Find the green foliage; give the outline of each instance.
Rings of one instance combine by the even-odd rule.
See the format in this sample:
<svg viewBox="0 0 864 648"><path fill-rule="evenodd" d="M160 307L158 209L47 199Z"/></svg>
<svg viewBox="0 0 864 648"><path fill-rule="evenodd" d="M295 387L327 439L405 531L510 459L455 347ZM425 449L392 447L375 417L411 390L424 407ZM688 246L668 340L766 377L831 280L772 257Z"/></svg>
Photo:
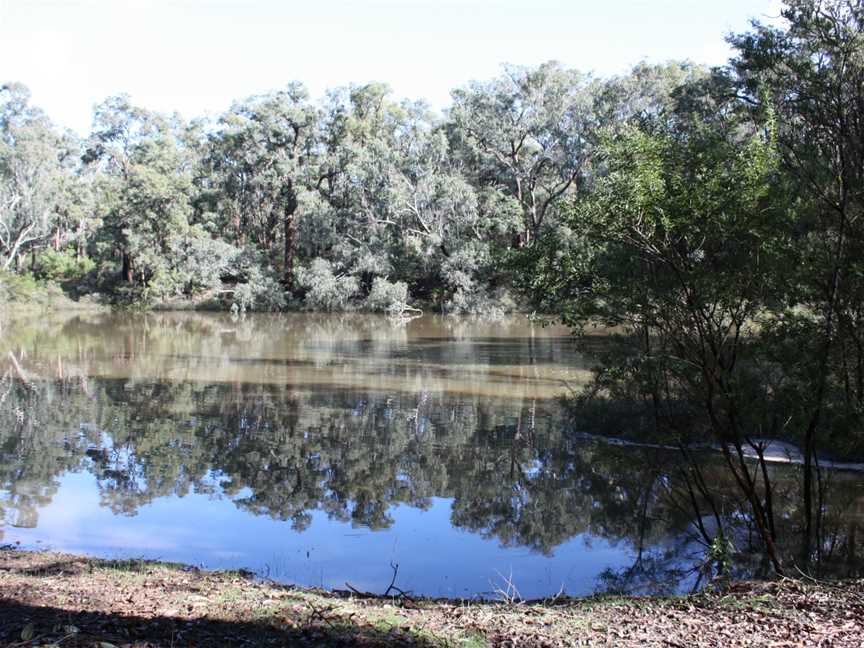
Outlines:
<svg viewBox="0 0 864 648"><path fill-rule="evenodd" d="M297 273L297 282L301 289L305 291L304 300L306 307L312 310L329 311L348 310L353 308L360 291L359 281L356 277L342 273L337 274L329 261L321 258L316 258L305 268L300 268Z"/></svg>
<svg viewBox="0 0 864 648"><path fill-rule="evenodd" d="M556 300L566 321L579 327L592 322L692 333L700 332L703 316L718 328L715 333L725 338L725 330L743 327L770 301L778 297L772 273L782 266L789 240L789 225L769 183L777 165L771 143L757 133L739 135L736 124L719 129L696 126L682 133L629 129L605 140L602 149L607 173L597 181L593 195L577 203L563 226L521 261L533 271L526 285L545 289L544 299Z"/></svg>
<svg viewBox="0 0 864 648"><path fill-rule="evenodd" d="M96 265L94 261L86 256L78 258L75 254L67 250L56 251L50 247L37 256L34 271L36 277L56 281L65 281L80 282L95 269Z"/></svg>
<svg viewBox="0 0 864 648"><path fill-rule="evenodd" d="M233 311L244 312L248 310L277 311L285 308L287 302L284 288L275 277L273 271L269 269L261 262L260 253L245 252L237 255L230 269L242 280L235 289L231 307Z"/></svg>
<svg viewBox="0 0 864 648"><path fill-rule="evenodd" d="M635 323L656 326L689 311L720 306L719 318L731 318L743 324L746 315L756 314L774 287L768 280L785 248L788 235L769 184L774 167L771 145L756 134L741 140L731 134L699 131L688 133L684 141L672 135L633 131L606 143L605 150L608 174L598 182L593 197L578 204L569 222L577 237L586 239L584 252L594 257L579 282L589 287L575 304L572 321L577 324L596 317L610 323Z"/></svg>
<svg viewBox="0 0 864 648"><path fill-rule="evenodd" d="M12 304L16 306L35 306L48 308L55 307L61 308L75 305L66 297L60 287L52 281L40 281L30 274L17 274L0 270L0 308L5 304Z"/></svg>
<svg viewBox="0 0 864 648"><path fill-rule="evenodd" d="M27 301L36 292L40 289L40 285L31 274L16 274L9 272L1 272L0 277L0 296L4 302Z"/></svg>
<svg viewBox="0 0 864 648"><path fill-rule="evenodd" d="M0 263L19 266L24 251L52 247L92 259L97 270L82 283L72 277L82 275L46 257L44 274L68 276L67 285L79 292L97 287L117 301L150 304L180 300L217 302L215 295L234 294L236 309L297 307L332 309L363 307L396 311L397 304L428 304L453 313L500 313L516 308L511 289L515 276L504 263L516 248L529 253L536 238L559 226L566 201L591 185L596 137L600 124L654 112L671 101L672 88L698 73L687 65L639 66L632 74L601 82L550 62L535 68L508 67L500 78L455 90L453 110L442 120L420 102L394 101L387 86L375 83L332 90L322 101L312 101L301 83L239 101L217 120L186 122L133 105L127 95L112 96L96 107L93 131L84 142L57 135L20 85L5 86L0 117L5 138L0 150L0 193L9 205L19 194L39 199L14 215L18 234L27 229L20 245L1 231ZM35 169L29 188L14 186L12 168ZM407 294L389 294L380 280L405 286ZM0 224L13 217L0 200ZM242 280L234 266L242 255L245 260Z"/></svg>
<svg viewBox="0 0 864 648"><path fill-rule="evenodd" d="M216 291L221 288L222 278L238 271L236 266L240 263L241 251L224 241L211 238L197 227L189 228L185 237L175 237L170 240L167 256L172 261L171 276L171 289L180 291L186 295L196 295Z"/></svg>
<svg viewBox="0 0 864 648"><path fill-rule="evenodd" d="M403 313L409 306L408 299L408 286L403 282L391 282L384 278L376 277L373 282L371 291L366 299L365 304L366 308L373 312L384 312L393 315L398 315Z"/></svg>
<svg viewBox="0 0 864 648"><path fill-rule="evenodd" d="M776 436L786 402L777 370L756 324L774 304L785 302L785 269L794 252L792 223L778 182L779 162L771 127L759 130L731 110L722 118L709 123L685 117L624 128L600 140L605 174L596 180L592 194L576 203L566 223L569 229L549 240L573 241L572 245L544 249L533 255L534 268L547 273L566 268L567 277L541 276L532 283L552 289L562 320L580 329L598 323L619 327L628 340L628 354L606 357L586 398L614 405L617 401L643 403L657 434L671 436L677 443L719 443L752 509L759 536L778 571L783 568L776 550L770 501L764 502L741 451L752 439Z"/></svg>
<svg viewBox="0 0 864 648"><path fill-rule="evenodd" d="M735 548L731 541L726 538L721 534L717 534L712 541L706 551L706 559L715 565L719 576L726 576L730 573L733 563L733 557L735 552Z"/></svg>

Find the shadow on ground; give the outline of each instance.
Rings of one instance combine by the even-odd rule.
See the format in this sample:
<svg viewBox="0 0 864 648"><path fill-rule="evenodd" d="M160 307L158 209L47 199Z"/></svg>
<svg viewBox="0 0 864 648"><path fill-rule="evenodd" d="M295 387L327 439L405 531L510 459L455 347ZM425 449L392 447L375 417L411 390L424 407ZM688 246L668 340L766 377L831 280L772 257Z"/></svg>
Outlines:
<svg viewBox="0 0 864 648"><path fill-rule="evenodd" d="M91 647L132 646L139 648L176 648L184 646L208 647L242 645L269 646L411 646L422 648L441 645L431 640L396 628L382 629L346 623L342 620L328 624L325 612L311 612L308 626L296 626L291 620L227 621L205 618L193 619L163 616L148 617L98 612L78 612L52 607L38 607L3 598L0 593L0 646L21 648L59 644L65 647Z"/></svg>

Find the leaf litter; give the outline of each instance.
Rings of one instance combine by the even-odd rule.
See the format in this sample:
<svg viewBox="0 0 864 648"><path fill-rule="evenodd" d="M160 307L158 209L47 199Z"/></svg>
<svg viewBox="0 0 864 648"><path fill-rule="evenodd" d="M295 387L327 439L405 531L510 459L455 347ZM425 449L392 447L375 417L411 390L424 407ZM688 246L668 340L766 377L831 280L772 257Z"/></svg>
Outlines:
<svg viewBox="0 0 864 648"><path fill-rule="evenodd" d="M420 599L404 595L376 598L364 593L304 589L257 580L249 572L209 572L172 564L135 560L113 561L49 552L0 550L0 647L19 648L42 646L114 648L249 646L432 646L470 648L611 646L825 648L864 647L864 579L825 583L791 579L734 583L721 591L682 597L592 597L573 599L560 597L551 603L490 602Z"/></svg>

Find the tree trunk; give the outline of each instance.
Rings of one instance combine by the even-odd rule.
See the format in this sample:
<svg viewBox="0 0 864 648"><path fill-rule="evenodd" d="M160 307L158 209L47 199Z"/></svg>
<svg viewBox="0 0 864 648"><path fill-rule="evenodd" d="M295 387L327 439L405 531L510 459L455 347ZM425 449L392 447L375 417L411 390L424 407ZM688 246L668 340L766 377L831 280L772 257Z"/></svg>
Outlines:
<svg viewBox="0 0 864 648"><path fill-rule="evenodd" d="M121 279L126 282L131 284L134 278L131 258L130 257L127 252L123 251L122 253L122 264Z"/></svg>
<svg viewBox="0 0 864 648"><path fill-rule="evenodd" d="M283 223L284 229L284 268L283 283L287 291L291 290L293 282L293 267L296 227L295 218L295 214L297 207L297 198L293 183L289 178L283 186L282 193L285 202Z"/></svg>
<svg viewBox="0 0 864 648"><path fill-rule="evenodd" d="M295 234L295 228L294 215L286 213L284 221L285 236L284 247L284 273L283 282L286 289L291 290L293 282L293 267Z"/></svg>

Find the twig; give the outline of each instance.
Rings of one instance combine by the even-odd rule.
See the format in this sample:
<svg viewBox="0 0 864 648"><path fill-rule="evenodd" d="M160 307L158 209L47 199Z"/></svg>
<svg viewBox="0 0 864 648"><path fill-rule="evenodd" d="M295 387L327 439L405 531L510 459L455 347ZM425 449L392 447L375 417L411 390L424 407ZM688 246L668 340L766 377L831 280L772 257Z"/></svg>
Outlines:
<svg viewBox="0 0 864 648"><path fill-rule="evenodd" d="M398 572L399 564L390 562L390 565L393 570L393 575L390 583L383 594L377 594L370 592L360 591L346 581L345 584L348 589L356 595L362 598L375 599L385 598L391 596L391 592L395 592L398 597L410 601L410 596L411 592L407 592L396 586L395 583Z"/></svg>
<svg viewBox="0 0 864 648"><path fill-rule="evenodd" d="M523 600L520 593L513 582L512 578L512 569L509 577L505 577L500 571L496 570L497 575L504 581L506 587L503 591L500 587L493 586L493 591L501 598L503 602L509 605L522 602Z"/></svg>
<svg viewBox="0 0 864 648"><path fill-rule="evenodd" d="M388 596L390 592L394 587L395 582L398 572L399 564L391 562L390 565L393 570L393 575L390 583L388 587L385 591L383 596Z"/></svg>
<svg viewBox="0 0 864 648"><path fill-rule="evenodd" d="M564 591L564 583L562 582L558 592L554 595L550 597L543 598L541 602L545 606L551 606L555 604L562 596L565 596Z"/></svg>
<svg viewBox="0 0 864 648"><path fill-rule="evenodd" d="M346 581L345 584L348 589L354 593L361 596L366 597L377 597L373 594L368 592L363 592L353 587L350 583Z"/></svg>
<svg viewBox="0 0 864 648"><path fill-rule="evenodd" d="M335 607L323 608L316 607L312 602L306 602L312 611L310 618L310 620L319 619L327 624L331 627L335 627L332 619L327 616L327 613L332 613Z"/></svg>
<svg viewBox="0 0 864 648"><path fill-rule="evenodd" d="M821 586L826 587L837 589L842 589L842 586L834 584L829 581L819 580L812 576L802 571L798 565L794 565L795 569L801 576L804 579ZM788 579L791 580L796 580L794 579Z"/></svg>

